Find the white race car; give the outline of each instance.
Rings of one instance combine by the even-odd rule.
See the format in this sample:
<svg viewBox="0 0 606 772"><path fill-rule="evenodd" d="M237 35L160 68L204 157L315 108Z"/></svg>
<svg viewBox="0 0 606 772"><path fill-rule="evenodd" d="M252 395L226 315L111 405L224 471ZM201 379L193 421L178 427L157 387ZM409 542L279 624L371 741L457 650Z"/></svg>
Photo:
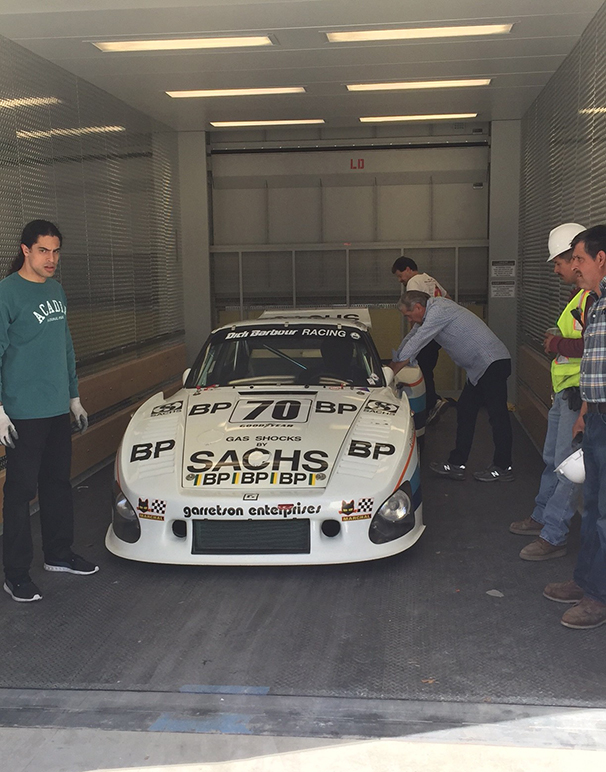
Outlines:
<svg viewBox="0 0 606 772"><path fill-rule="evenodd" d="M191 370L184 377L184 388L166 400L160 392L146 401L132 417L116 457L112 523L105 539L109 551L124 558L157 563L233 565L328 564L370 560L396 554L412 546L424 531L417 443L412 412L406 392L418 394L420 373L417 368L404 369L403 392L389 368L382 367L369 331L370 317L366 309L323 309L299 312L266 312L260 319L229 324L212 332Z"/></svg>

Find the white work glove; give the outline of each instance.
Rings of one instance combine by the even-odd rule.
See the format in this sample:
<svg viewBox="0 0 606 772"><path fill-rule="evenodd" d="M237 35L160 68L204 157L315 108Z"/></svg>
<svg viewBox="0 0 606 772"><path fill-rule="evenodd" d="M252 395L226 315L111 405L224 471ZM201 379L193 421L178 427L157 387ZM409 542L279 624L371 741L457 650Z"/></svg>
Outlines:
<svg viewBox="0 0 606 772"><path fill-rule="evenodd" d="M79 397L70 399L70 409L74 416L78 428L81 433L84 433L88 427L88 415L81 403Z"/></svg>
<svg viewBox="0 0 606 772"><path fill-rule="evenodd" d="M14 448L14 440L18 439L18 434L11 420L6 413L2 405L0 405L0 442L2 445Z"/></svg>

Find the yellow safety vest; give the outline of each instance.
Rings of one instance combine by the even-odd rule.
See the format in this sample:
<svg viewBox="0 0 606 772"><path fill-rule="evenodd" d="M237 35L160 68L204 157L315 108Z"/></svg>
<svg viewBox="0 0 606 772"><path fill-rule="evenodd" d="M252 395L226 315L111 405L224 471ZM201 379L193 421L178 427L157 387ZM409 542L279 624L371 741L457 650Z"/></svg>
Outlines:
<svg viewBox="0 0 606 772"><path fill-rule="evenodd" d="M571 358L559 355L552 361L551 368L552 385L555 393L559 392L566 388L579 386L581 358ZM580 309L583 321L585 317L585 307L589 291L581 290L570 300L558 320L557 325L563 338L577 339L582 337L583 325L573 317L571 311L576 308Z"/></svg>

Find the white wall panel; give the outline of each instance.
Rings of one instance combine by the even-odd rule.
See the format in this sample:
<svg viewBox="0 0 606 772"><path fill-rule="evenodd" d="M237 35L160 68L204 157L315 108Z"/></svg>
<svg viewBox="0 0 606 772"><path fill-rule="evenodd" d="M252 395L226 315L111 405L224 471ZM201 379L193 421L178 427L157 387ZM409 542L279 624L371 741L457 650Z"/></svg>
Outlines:
<svg viewBox="0 0 606 772"><path fill-rule="evenodd" d="M322 241L322 190L318 186L302 188L272 188L268 189L269 201L269 243L275 244L292 243L318 243Z"/></svg>
<svg viewBox="0 0 606 772"><path fill-rule="evenodd" d="M346 303L348 283L346 245L389 243L389 250L351 248L349 258L349 298L351 302L392 303L400 292L390 268L401 252L393 243L487 239L488 146L484 146L363 149L295 149L284 152L218 148L211 156L215 246L260 245L255 257L243 249L244 304L291 303L296 295L296 304ZM455 296L455 247L406 250L424 270L436 275ZM463 267L464 282L459 285L461 299L482 303L486 296L486 248L481 248L470 265ZM343 244L343 250L297 250L293 277L289 260L275 257L270 245L326 245ZM216 260L214 278L218 304L226 303L230 292Z"/></svg>
<svg viewBox="0 0 606 772"><path fill-rule="evenodd" d="M214 154L212 158L213 177L216 183L231 180L250 180L249 184L262 180L270 181L285 177L289 178L304 176L315 181L336 175L343 175L352 179L368 178L365 184L372 184L375 176L383 174L425 174L427 179L432 174L458 173L473 170L485 173L488 157L488 148L484 146L470 147L423 147L391 149L355 149L280 153L269 152ZM363 165L358 165L359 160L363 161Z"/></svg>
<svg viewBox="0 0 606 772"><path fill-rule="evenodd" d="M373 192L372 187L348 187L338 188L327 187L324 191L324 242L366 242L375 240Z"/></svg>
<svg viewBox="0 0 606 772"><path fill-rule="evenodd" d="M461 239L482 239L487 237L487 214L488 186L484 185L480 190L473 189L473 185L468 182L456 184L433 185L433 227L432 238L438 240Z"/></svg>
<svg viewBox="0 0 606 772"><path fill-rule="evenodd" d="M431 238L431 185L423 184L405 186L390 185L380 186L377 191L378 199L377 215L378 219L377 234L379 241L404 241L427 240Z"/></svg>
<svg viewBox="0 0 606 772"><path fill-rule="evenodd" d="M260 244L267 243L267 190L262 188L230 189L213 190L213 215L214 237L215 243L227 245L234 244Z"/></svg>

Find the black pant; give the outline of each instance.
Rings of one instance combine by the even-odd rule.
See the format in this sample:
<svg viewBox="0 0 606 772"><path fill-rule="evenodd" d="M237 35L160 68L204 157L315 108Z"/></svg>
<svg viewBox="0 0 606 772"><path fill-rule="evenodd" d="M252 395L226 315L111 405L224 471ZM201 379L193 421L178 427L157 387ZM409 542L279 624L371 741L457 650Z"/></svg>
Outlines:
<svg viewBox="0 0 606 772"><path fill-rule="evenodd" d="M511 359L502 359L494 362L490 365L474 387L468 380L457 403L457 424L456 447L450 454L449 463L457 465L465 465L467 461L472 445L476 421L479 409L483 404L487 407L495 448L493 464L504 470L511 465L512 433L510 417L507 407L507 379L511 372Z"/></svg>
<svg viewBox="0 0 606 772"><path fill-rule="evenodd" d="M425 381L426 397L426 410L428 414L435 405L438 398L436 393L433 372L438 360L439 352L441 347L434 339L418 352L416 359Z"/></svg>
<svg viewBox="0 0 606 772"><path fill-rule="evenodd" d="M73 538L73 506L70 479L71 455L71 434L70 415L69 413L51 418L18 420L13 421L19 436L14 449L6 448L7 462L3 514L4 525L3 548L4 571L7 579L16 580L27 576L33 559L33 550L29 511L29 502L34 499L38 490L43 549L45 560L61 560L70 555Z"/></svg>

